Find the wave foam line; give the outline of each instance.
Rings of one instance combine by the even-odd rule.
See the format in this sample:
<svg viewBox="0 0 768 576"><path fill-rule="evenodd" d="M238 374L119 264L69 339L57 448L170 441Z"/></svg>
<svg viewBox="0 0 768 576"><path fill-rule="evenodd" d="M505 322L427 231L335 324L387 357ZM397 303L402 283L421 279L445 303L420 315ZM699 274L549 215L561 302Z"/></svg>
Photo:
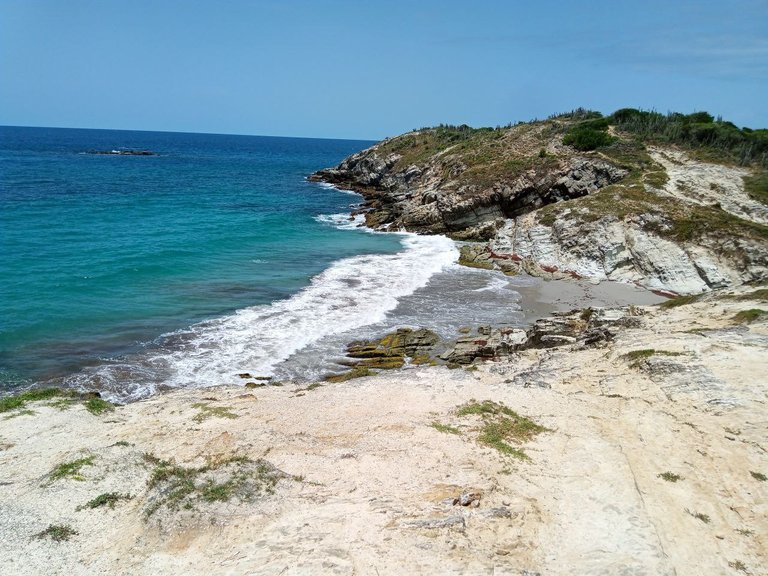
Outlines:
<svg viewBox="0 0 768 576"><path fill-rule="evenodd" d="M173 345L147 354L138 365L103 365L89 376L91 382L98 381L107 396L124 401L145 397L163 388L201 387L240 382L237 373L248 372L254 375L272 375L272 368L296 352L326 336L380 322L397 307L399 299L426 285L432 276L455 263L458 253L453 241L445 237L406 234L403 238L404 251L390 255L363 255L340 260L312 279L310 285L290 298L267 305L246 308L226 317L198 324L168 336ZM126 371L139 377L125 382ZM154 379L145 374L146 369L155 374Z"/></svg>

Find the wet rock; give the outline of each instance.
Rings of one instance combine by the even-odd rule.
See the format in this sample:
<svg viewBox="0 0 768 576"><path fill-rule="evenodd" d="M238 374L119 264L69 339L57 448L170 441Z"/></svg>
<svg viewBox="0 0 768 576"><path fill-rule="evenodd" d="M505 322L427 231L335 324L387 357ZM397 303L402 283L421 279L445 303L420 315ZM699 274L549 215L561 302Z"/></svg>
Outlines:
<svg viewBox="0 0 768 576"><path fill-rule="evenodd" d="M367 375L373 374L369 370L384 370L401 368L409 358L413 364L423 364L431 362L431 352L440 340L437 334L427 329L400 328L393 332L385 335L378 340L351 342L347 348L347 357L351 359L339 363L353 369L345 375L331 375L326 380L336 382L356 376L352 374Z"/></svg>

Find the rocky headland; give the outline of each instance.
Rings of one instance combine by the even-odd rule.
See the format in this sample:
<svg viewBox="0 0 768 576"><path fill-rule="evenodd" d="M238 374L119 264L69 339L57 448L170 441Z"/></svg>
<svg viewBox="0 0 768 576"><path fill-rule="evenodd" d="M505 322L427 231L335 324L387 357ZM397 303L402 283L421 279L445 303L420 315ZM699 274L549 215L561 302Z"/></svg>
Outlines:
<svg viewBox="0 0 768 576"><path fill-rule="evenodd" d="M385 140L344 160L338 167L318 171L311 178L362 193L366 225L379 229L403 229L420 233L443 233L459 240L473 241L462 248L462 264L498 269L508 274L523 272L547 278L578 277L624 281L673 294L693 294L768 277L768 176L768 135L763 131L740 130L705 113L659 115L625 108L604 119L597 113L581 110L544 120L495 129L446 126L426 128Z"/></svg>

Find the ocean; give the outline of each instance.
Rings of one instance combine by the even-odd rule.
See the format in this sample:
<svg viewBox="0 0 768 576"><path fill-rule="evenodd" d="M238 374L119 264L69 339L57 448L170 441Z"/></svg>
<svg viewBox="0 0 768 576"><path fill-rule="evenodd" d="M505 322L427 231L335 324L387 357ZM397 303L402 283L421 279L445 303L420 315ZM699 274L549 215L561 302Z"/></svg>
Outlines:
<svg viewBox="0 0 768 576"><path fill-rule="evenodd" d="M243 383L237 373L310 381L337 370L347 342L405 325L426 325L451 338L460 325L492 321L523 323L516 283L487 272L458 267L456 245L445 237L371 232L349 217L360 196L306 180L307 175L373 143L360 141L129 131L0 127L0 304L0 391L39 384L97 390L113 401L135 400L169 388ZM153 151L151 156L93 154L120 149Z"/></svg>

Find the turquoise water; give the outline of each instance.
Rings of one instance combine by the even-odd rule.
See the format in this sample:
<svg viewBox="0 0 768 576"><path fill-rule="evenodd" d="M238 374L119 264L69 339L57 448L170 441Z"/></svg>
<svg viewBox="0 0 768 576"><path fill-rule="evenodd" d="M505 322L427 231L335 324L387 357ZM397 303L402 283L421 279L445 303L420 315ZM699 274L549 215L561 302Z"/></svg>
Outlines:
<svg viewBox="0 0 768 576"><path fill-rule="evenodd" d="M396 271L399 260L375 260L422 249L403 242L419 242L404 236L368 233L347 223L344 215L360 197L305 181L307 173L332 165L371 142L193 134L1 127L0 132L0 379L0 386L8 387L39 381L59 381L88 386L111 386L117 395L127 379L154 390L168 382L196 381L200 367L180 368L205 349L226 345L233 370L254 365L254 358L239 363L234 359L247 356L248 346L263 347L261 339L270 329L263 319L280 315L289 326L292 302L319 281L316 277L341 263L349 276L322 280L334 286L321 300L342 296L345 285L350 292L348 305L354 308L355 282L366 282L353 267L363 255L377 255L368 265ZM157 156L110 156L85 152L121 148L153 150ZM239 333L231 324L243 318L244 310L250 312L249 334ZM297 338L285 327L273 327L283 340L272 344L278 348ZM280 313L269 307L282 302L287 308ZM379 308L360 312L378 318ZM317 317L322 326L332 321Z"/></svg>

